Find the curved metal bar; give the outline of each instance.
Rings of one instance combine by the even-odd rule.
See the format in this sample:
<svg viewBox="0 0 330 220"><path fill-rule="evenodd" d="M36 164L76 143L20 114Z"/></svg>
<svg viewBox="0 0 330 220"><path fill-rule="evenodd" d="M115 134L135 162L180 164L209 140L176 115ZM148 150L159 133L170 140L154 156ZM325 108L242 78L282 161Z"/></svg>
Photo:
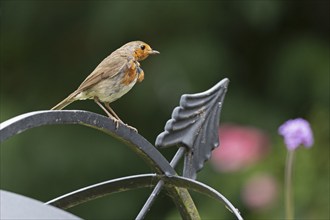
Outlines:
<svg viewBox="0 0 330 220"><path fill-rule="evenodd" d="M149 164L152 169L155 169L155 172L170 175L175 175L175 171L159 151L149 142L142 136L125 125L119 123L118 129L116 127L116 123L109 118L92 112L77 110L46 110L44 111L37 111L19 115L0 124L0 142L2 142L14 135L21 133L29 129L45 125L68 124L77 124L92 127L119 139L127 144Z"/></svg>
<svg viewBox="0 0 330 220"><path fill-rule="evenodd" d="M165 176L161 179L165 182L165 185L172 185L176 187L182 187L208 196L221 202L225 205L227 209L234 213L238 220L243 220L238 210L232 205L228 199L216 190L209 186L205 184L195 180L189 178L178 176Z"/></svg>
<svg viewBox="0 0 330 220"><path fill-rule="evenodd" d="M59 208L66 209L80 204L86 202L108 195L113 193L122 192L135 189L149 187L153 187L161 180L166 186L171 187L179 187L188 188L196 192L203 194L223 203L239 220L243 220L238 210L220 193L211 187L207 185L192 179L178 176L165 176L154 174L140 174L142 175L137 175L120 178L107 181L92 185L72 192L59 197L45 203Z"/></svg>
<svg viewBox="0 0 330 220"><path fill-rule="evenodd" d="M87 126L101 131L123 141L134 151L146 161L146 162L156 173L168 175L173 175L177 174L160 152L149 142L143 137L136 132L125 125L121 124L117 127L115 122L109 118L95 113L78 110L46 110L44 111L39 111L23 114L8 120L0 124L0 143L14 135L29 129L45 125L66 124L75 124ZM187 189L175 188L167 188L168 193L170 194L183 219L199 219L199 214Z"/></svg>
<svg viewBox="0 0 330 220"><path fill-rule="evenodd" d="M140 174L142 175L137 175L120 178L107 181L96 184L86 187L80 189L61 196L50 201L46 202L46 204L54 206L63 209L67 209L74 206L114 193L122 192L131 190L136 189L148 187L153 187L159 181L159 177L155 174Z"/></svg>

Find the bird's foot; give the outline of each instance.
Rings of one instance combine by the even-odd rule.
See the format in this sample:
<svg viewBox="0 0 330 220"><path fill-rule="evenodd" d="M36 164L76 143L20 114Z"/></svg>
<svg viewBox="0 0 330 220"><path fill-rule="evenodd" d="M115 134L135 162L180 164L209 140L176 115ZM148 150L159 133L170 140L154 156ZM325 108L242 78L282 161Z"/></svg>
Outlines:
<svg viewBox="0 0 330 220"><path fill-rule="evenodd" d="M138 130L134 127L127 124L125 124L127 127L137 133L138 133Z"/></svg>
<svg viewBox="0 0 330 220"><path fill-rule="evenodd" d="M119 125L120 124L121 124L127 127L137 133L138 133L138 130L136 128L125 123L119 119L113 118L112 116L113 121L114 119L116 131L118 129Z"/></svg>

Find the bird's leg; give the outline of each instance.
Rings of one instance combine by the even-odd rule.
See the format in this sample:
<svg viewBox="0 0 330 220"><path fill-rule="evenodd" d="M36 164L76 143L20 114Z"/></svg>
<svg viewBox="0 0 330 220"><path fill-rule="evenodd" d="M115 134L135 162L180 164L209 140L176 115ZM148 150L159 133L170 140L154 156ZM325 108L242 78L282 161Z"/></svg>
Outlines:
<svg viewBox="0 0 330 220"><path fill-rule="evenodd" d="M121 123L126 125L126 126L130 128L136 132L138 132L137 129L129 125L124 123L114 111L110 106L109 103L105 102L107 103L104 103L105 106L118 121L118 122L122 122Z"/></svg>
<svg viewBox="0 0 330 220"><path fill-rule="evenodd" d="M122 123L124 122L119 118L119 117L110 106L108 102L104 103L105 106L116 119Z"/></svg>
<svg viewBox="0 0 330 220"><path fill-rule="evenodd" d="M119 117L109 105L108 101L107 103L106 101L104 104L107 110L109 110L111 114L116 120L116 128L117 130L119 126L119 122L123 124L124 124L123 122Z"/></svg>
<svg viewBox="0 0 330 220"><path fill-rule="evenodd" d="M119 122L123 122L118 118L117 117L119 116L115 115L117 114L113 115L101 104L100 100L96 97L94 97L94 100L97 105L99 105L99 107L101 107L104 112L108 115L108 117L114 120L116 124L116 129L118 128L119 124ZM113 113L113 110L112 111Z"/></svg>

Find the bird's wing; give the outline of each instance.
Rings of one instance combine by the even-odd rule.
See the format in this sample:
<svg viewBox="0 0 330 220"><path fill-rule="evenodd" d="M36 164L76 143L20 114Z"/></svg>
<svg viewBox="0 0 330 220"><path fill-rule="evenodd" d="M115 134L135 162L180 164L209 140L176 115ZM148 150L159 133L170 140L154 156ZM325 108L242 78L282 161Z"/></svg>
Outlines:
<svg viewBox="0 0 330 220"><path fill-rule="evenodd" d="M129 68L128 64L131 63L129 58L120 54L113 53L104 59L87 78L83 81L79 87L78 86L77 92L81 92L87 89L88 89L102 80L113 77L120 73L120 72L125 71Z"/></svg>

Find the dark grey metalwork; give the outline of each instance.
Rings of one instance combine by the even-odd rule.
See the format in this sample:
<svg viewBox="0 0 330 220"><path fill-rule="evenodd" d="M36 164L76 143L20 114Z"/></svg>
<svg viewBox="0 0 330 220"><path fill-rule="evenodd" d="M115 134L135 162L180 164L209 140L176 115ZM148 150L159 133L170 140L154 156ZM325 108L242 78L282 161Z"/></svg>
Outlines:
<svg viewBox="0 0 330 220"><path fill-rule="evenodd" d="M196 179L196 175L197 171L201 170L206 160L210 158L212 150L219 145L218 140L219 140L218 133L219 119L223 101L226 93L229 81L228 79L224 79L210 89L204 92L195 94L188 94L181 96L180 105L173 110L172 117L165 125L165 131L158 135L155 145L160 148L174 145L181 146L169 165L176 167L176 161L180 160L185 153L183 176L194 179ZM156 186L141 210L136 219L136 220L140 220L144 218L154 202L162 188L165 182L160 181Z"/></svg>
<svg viewBox="0 0 330 220"><path fill-rule="evenodd" d="M229 81L228 79L224 79L210 89L204 92L195 94L183 95L180 101L180 106L173 109L172 118L165 124L165 131L158 136L156 140L156 146L160 148L167 147L175 145L179 146L183 146L187 148L186 150L184 166L183 176L194 179L196 179L196 174L204 165L205 161L210 158L212 150L219 145L218 141L219 139L218 132L220 113L223 102Z"/></svg>
<svg viewBox="0 0 330 220"><path fill-rule="evenodd" d="M212 88L202 93L187 95L183 95L180 102L180 107L175 108L172 115L172 119L166 124L164 132L158 136L156 144L161 147L165 147L176 144L181 146L176 154L170 163L165 159L155 147L140 135L125 125L121 124L116 129L116 123L112 120L104 116L85 111L76 110L42 111L32 112L18 116L0 124L0 142L24 131L38 126L60 124L77 124L90 127L101 131L123 141L134 151L154 170L156 174L146 174L121 178L93 185L61 196L46 203L62 208L68 208L81 203L116 192L120 192L143 187L155 187L152 194L136 219L143 219L159 192L164 187L172 198L178 209L183 219L200 219L198 212L193 202L187 189L190 189L209 196L223 202L226 206L238 219L242 219L239 213L229 201L218 192L206 185L194 180L198 171L202 168L204 163L210 156L212 150L217 146L218 140L218 128L220 112L223 101L229 80L224 79ZM184 154L185 156L184 177L177 176L176 171L173 169Z"/></svg>
<svg viewBox="0 0 330 220"><path fill-rule="evenodd" d="M66 209L94 199L102 197L112 193L121 192L141 188L147 187L151 187L155 186L158 181L161 181L168 185L172 185L178 187L188 188L194 191L205 195L221 202L227 207L227 209L234 213L238 219L242 219L239 212L224 196L214 189L202 183L192 179L178 176L171 176L152 174L140 174L111 180L92 185L75 191L62 196L52 200L46 203L60 208Z"/></svg>
<svg viewBox="0 0 330 220"><path fill-rule="evenodd" d="M147 213L148 212L155 201L157 197L161 191L164 185L165 184L163 180L160 180L155 187L151 194L142 208L136 218L136 220L140 220L144 219ZM185 152L185 148L181 146L171 161L170 164L174 169L184 154Z"/></svg>
<svg viewBox="0 0 330 220"><path fill-rule="evenodd" d="M46 110L44 111L39 111L23 114L8 120L0 124L0 140L1 142L16 134L23 132L29 129L45 125L66 124L79 124L97 129L125 142L138 154L154 169L159 173L165 173L173 175L176 173L172 167L168 163L168 162L158 150L142 136L123 124L119 124L117 129L114 121L104 116L95 113L79 110L70 110L52 111Z"/></svg>
<svg viewBox="0 0 330 220"><path fill-rule="evenodd" d="M114 121L107 117L90 112L78 110L64 110L56 111L40 111L28 113L10 119L0 124L0 140L1 142L16 134L18 134L26 130L44 125L65 124L77 124L97 129L118 139L126 143L134 151L145 160L150 167L155 170L156 173L170 175L176 175L175 171L167 161L153 145L140 135L125 125L121 124L117 127ZM178 190L168 187L167 190L178 208L182 216L192 216L194 213L183 203L186 202ZM185 198L193 203L189 194L187 191L182 190L181 193L186 194Z"/></svg>

